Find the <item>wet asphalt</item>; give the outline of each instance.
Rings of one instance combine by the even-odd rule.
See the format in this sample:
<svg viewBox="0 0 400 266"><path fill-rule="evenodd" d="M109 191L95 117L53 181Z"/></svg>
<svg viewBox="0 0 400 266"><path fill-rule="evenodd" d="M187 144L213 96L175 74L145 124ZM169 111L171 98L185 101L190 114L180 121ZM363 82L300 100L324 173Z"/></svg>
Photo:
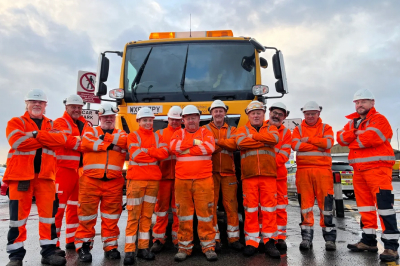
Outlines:
<svg viewBox="0 0 400 266"><path fill-rule="evenodd" d="M135 265L161 266L176 265L216 265L228 266L251 265L352 265L399 265L398 261L394 263L384 263L379 261L379 255L383 250L383 245L380 239L381 229L377 232L379 240L379 253L351 253L347 248L348 243L357 242L361 236L361 232L359 224L360 219L355 200L344 198L345 212L345 218L333 218L337 228L337 251L325 251L324 242L319 224L319 211L317 206L314 207L314 215L315 219L313 248L307 252L301 252L298 247L301 241L299 224L300 220L300 209L295 196L290 196L288 210L287 242L288 248L287 255L277 259L271 259L264 254L262 245L259 249L259 253L252 257L248 258L239 253L228 248L225 231L226 227L223 216L219 216L219 226L221 230L222 250L218 255L218 262L208 262L202 254L198 239L194 241L195 245L193 253L185 262L178 263L174 261L175 250L169 239L164 250L156 256L155 261L146 261L139 258ZM119 240L119 250L122 256L121 260L111 261L104 257L100 235L100 219L97 220L94 246L92 251L93 263L80 263L74 250L67 250L67 265L123 265L124 234L127 220L127 212L123 211L119 223L121 233ZM27 251L24 261L24 265L40 265L40 251L38 231L38 217L36 205L33 204L27 224L27 240L24 244ZM6 251L7 236L9 221L8 198L0 195L0 265L6 265L8 261L8 255ZM394 182L395 204L394 206L399 219L400 215L400 182ZM65 220L61 233L61 247L65 247ZM241 223L241 240L244 244L243 229L243 223Z"/></svg>

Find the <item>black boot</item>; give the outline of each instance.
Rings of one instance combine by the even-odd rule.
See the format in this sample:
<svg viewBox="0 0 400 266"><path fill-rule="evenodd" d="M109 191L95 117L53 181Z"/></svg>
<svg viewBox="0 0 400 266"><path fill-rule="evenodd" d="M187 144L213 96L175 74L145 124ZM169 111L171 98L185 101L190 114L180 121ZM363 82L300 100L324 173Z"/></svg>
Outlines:
<svg viewBox="0 0 400 266"><path fill-rule="evenodd" d="M253 256L256 252L257 250L254 246L248 245L246 246L245 247L243 251L243 254L248 257Z"/></svg>
<svg viewBox="0 0 400 266"><path fill-rule="evenodd" d="M120 252L115 248L106 252L105 253L105 257L113 260L116 259L120 259L121 255L120 257Z"/></svg>
<svg viewBox="0 0 400 266"><path fill-rule="evenodd" d="M42 264L46 264L56 266L62 266L66 264L66 259L63 257L56 255L58 254L52 253L54 254L44 257L42 257L41 262Z"/></svg>
<svg viewBox="0 0 400 266"><path fill-rule="evenodd" d="M64 257L66 256L66 254L64 250L60 250L62 249L60 247L56 247L55 252L55 254L59 256Z"/></svg>
<svg viewBox="0 0 400 266"><path fill-rule="evenodd" d="M71 243L67 243L65 247L67 250L75 250L76 248L74 242L69 242Z"/></svg>
<svg viewBox="0 0 400 266"><path fill-rule="evenodd" d="M22 260L10 260L8 264L5 266L22 266L23 264L22 265Z"/></svg>
<svg viewBox="0 0 400 266"><path fill-rule="evenodd" d="M135 261L135 252L126 252L125 255L124 261L124 265L134 265Z"/></svg>
<svg viewBox="0 0 400 266"><path fill-rule="evenodd" d="M287 249L287 245L285 241L286 240L278 239L278 241L275 245L277 249L282 253L280 254L286 254Z"/></svg>
<svg viewBox="0 0 400 266"><path fill-rule="evenodd" d="M92 256L90 252L90 242L84 242L82 246L83 247L78 250L79 260L81 262L92 262Z"/></svg>
<svg viewBox="0 0 400 266"><path fill-rule="evenodd" d="M137 255L137 257L142 258L148 260L154 260L155 258L155 257L154 253L151 252L149 248L145 249L139 249Z"/></svg>
<svg viewBox="0 0 400 266"><path fill-rule="evenodd" d="M268 255L273 258L280 258L280 253L278 249L276 248L274 239L269 239L269 240L265 245L265 254Z"/></svg>

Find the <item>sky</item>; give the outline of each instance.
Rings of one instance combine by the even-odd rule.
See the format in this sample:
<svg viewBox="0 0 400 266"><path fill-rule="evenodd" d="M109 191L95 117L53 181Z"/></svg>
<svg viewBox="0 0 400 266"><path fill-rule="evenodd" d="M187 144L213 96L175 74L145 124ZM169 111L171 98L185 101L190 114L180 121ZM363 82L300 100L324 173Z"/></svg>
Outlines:
<svg viewBox="0 0 400 266"><path fill-rule="evenodd" d="M49 101L46 115L54 120L64 112L63 99L76 92L77 76L79 70L96 71L98 54L106 50L121 50L128 41L148 39L150 32L173 31L189 31L189 14L191 14L191 30L208 30L231 29L235 36L247 36L255 38L264 45L278 48L284 53L289 90L289 94L278 100L285 103L291 111L290 118L302 118L301 108L307 101L314 100L324 108L321 114L322 120L332 126L334 131L340 130L348 121L344 116L354 112L353 95L358 89L368 88L375 94L377 110L388 118L393 130L392 147L397 148L396 130L400 127L399 113L400 109L400 15L400 1L376 1L372 0L334 1L308 0L304 1L288 0L257 0L229 1L225 0L181 1L176 0L164 1L139 0L131 1L108 0L86 1L71 0L67 1L37 0L1 0L0 8L0 99L0 163L5 163L9 146L5 134L6 122L13 117L22 115L25 109L24 96L30 89L39 88L47 94ZM117 55L111 55L108 88L118 88L121 60ZM270 68L262 70L263 84L270 87L270 94L274 96L274 81ZM271 54L262 54L272 66ZM277 100L268 100L268 106Z"/></svg>

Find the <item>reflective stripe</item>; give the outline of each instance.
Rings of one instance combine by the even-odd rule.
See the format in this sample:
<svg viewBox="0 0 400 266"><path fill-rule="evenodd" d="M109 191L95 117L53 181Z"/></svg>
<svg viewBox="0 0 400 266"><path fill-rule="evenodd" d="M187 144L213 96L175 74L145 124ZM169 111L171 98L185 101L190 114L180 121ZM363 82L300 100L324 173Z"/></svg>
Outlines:
<svg viewBox="0 0 400 266"><path fill-rule="evenodd" d="M250 240L254 241L258 243L260 239L259 237L255 237L245 236L245 241L250 241Z"/></svg>
<svg viewBox="0 0 400 266"><path fill-rule="evenodd" d="M285 226L281 226L279 225L277 226L278 230L285 230L288 228Z"/></svg>
<svg viewBox="0 0 400 266"><path fill-rule="evenodd" d="M167 147L169 146L165 143L160 143L159 147Z"/></svg>
<svg viewBox="0 0 400 266"><path fill-rule="evenodd" d="M228 238L233 238L240 237L240 232L239 231L233 232L231 232L227 231L227 234Z"/></svg>
<svg viewBox="0 0 400 266"><path fill-rule="evenodd" d="M270 233L261 232L261 235L265 238L269 238L274 237L278 235L278 231L274 231L276 232Z"/></svg>
<svg viewBox="0 0 400 266"><path fill-rule="evenodd" d="M215 236L216 241L217 240L220 240L220 234L218 231Z"/></svg>
<svg viewBox="0 0 400 266"><path fill-rule="evenodd" d="M138 239L150 239L150 233L148 232L139 232L138 235Z"/></svg>
<svg viewBox="0 0 400 266"><path fill-rule="evenodd" d="M287 207L286 203L285 205L277 205L276 208L279 209L286 209Z"/></svg>
<svg viewBox="0 0 400 266"><path fill-rule="evenodd" d="M215 147L213 145L206 141L206 142L203 143L205 144L209 147L212 152L216 151L215 150Z"/></svg>
<svg viewBox="0 0 400 266"><path fill-rule="evenodd" d="M77 139L77 141L74 147L73 146L73 150L78 150L79 146L81 142L81 141Z"/></svg>
<svg viewBox="0 0 400 266"><path fill-rule="evenodd" d="M114 165L109 164L107 167L108 170L121 171L122 169L122 167Z"/></svg>
<svg viewBox="0 0 400 266"><path fill-rule="evenodd" d="M118 142L118 140L121 134L119 133L113 134L114 137L113 138L112 144L116 145Z"/></svg>
<svg viewBox="0 0 400 266"><path fill-rule="evenodd" d="M7 140L9 141L12 136L16 133L19 132L23 134L24 134L26 133L18 129L17 129L13 131L8 135Z"/></svg>
<svg viewBox="0 0 400 266"><path fill-rule="evenodd" d="M326 149L330 149L332 147L332 143L331 139L328 139L327 141L327 145Z"/></svg>
<svg viewBox="0 0 400 266"><path fill-rule="evenodd" d="M248 232L246 231L244 232L246 236L255 237L259 237L259 232Z"/></svg>
<svg viewBox="0 0 400 266"><path fill-rule="evenodd" d="M258 207L254 207L250 208L245 206L245 208L244 206L245 211L250 213L258 211Z"/></svg>
<svg viewBox="0 0 400 266"><path fill-rule="evenodd" d="M113 241L104 242L103 245L103 247L112 246L114 246L118 245L118 241L117 240L113 240Z"/></svg>
<svg viewBox="0 0 400 266"><path fill-rule="evenodd" d="M142 166L158 165L158 162L148 163L138 163L131 161L130 160L129 165Z"/></svg>
<svg viewBox="0 0 400 266"><path fill-rule="evenodd" d="M221 153L226 154L232 156L233 154L233 153L227 150L223 149L221 152Z"/></svg>
<svg viewBox="0 0 400 266"><path fill-rule="evenodd" d="M80 156L74 156L62 155L58 155L55 157L59 160L71 160L80 161Z"/></svg>
<svg viewBox="0 0 400 266"><path fill-rule="evenodd" d="M67 205L78 205L78 201L74 201L68 200L67 203Z"/></svg>
<svg viewBox="0 0 400 266"><path fill-rule="evenodd" d="M364 228L362 229L365 234L372 234L376 235L376 229L368 228Z"/></svg>
<svg viewBox="0 0 400 266"><path fill-rule="evenodd" d="M176 214L177 210L176 208L175 208L171 208L172 212L175 212Z"/></svg>
<svg viewBox="0 0 400 266"><path fill-rule="evenodd" d="M326 135L324 136L322 137L324 138L335 138L331 135Z"/></svg>
<svg viewBox="0 0 400 266"><path fill-rule="evenodd" d="M15 155L34 155L36 154L36 150L28 152L22 152L17 150L12 154Z"/></svg>
<svg viewBox="0 0 400 266"><path fill-rule="evenodd" d="M239 138L237 142L237 144L238 146L245 137L246 139L246 136L243 136Z"/></svg>
<svg viewBox="0 0 400 266"><path fill-rule="evenodd" d="M141 138L139 134L135 131L133 132L136 136L139 144L140 147L141 145Z"/></svg>
<svg viewBox="0 0 400 266"><path fill-rule="evenodd" d="M301 144L300 139L295 146L294 150L297 151L299 150Z"/></svg>
<svg viewBox="0 0 400 266"><path fill-rule="evenodd" d="M119 236L119 235L115 236L111 236L105 237L101 237L102 242L103 241L113 238L117 238L118 240Z"/></svg>
<svg viewBox="0 0 400 266"><path fill-rule="evenodd" d="M61 209L65 209L66 205L67 204L59 204L59 207L57 208Z"/></svg>
<svg viewBox="0 0 400 266"><path fill-rule="evenodd" d="M301 140L297 138L293 138L292 141L292 142L296 141L300 141Z"/></svg>
<svg viewBox="0 0 400 266"><path fill-rule="evenodd" d="M79 223L74 223L76 224L66 224L66 228L75 228L79 227Z"/></svg>
<svg viewBox="0 0 400 266"><path fill-rule="evenodd" d="M137 156L143 151L141 149L137 149L136 151L132 153L131 158L131 160L134 160L136 156Z"/></svg>
<svg viewBox="0 0 400 266"><path fill-rule="evenodd" d="M49 224L53 224L55 223L55 219L54 217L52 218L47 218L39 217L39 222Z"/></svg>
<svg viewBox="0 0 400 266"><path fill-rule="evenodd" d="M130 144L128 149L131 149L133 147L140 147L139 144L135 143L132 143Z"/></svg>
<svg viewBox="0 0 400 266"><path fill-rule="evenodd" d="M201 145L197 145L198 148L202 151L203 155L207 155L207 151L204 146L200 144Z"/></svg>
<svg viewBox="0 0 400 266"><path fill-rule="evenodd" d="M180 241L178 242L180 245L187 246L193 242L190 240L188 241Z"/></svg>
<svg viewBox="0 0 400 266"><path fill-rule="evenodd" d="M365 148L365 147L361 142L358 136L356 139L356 140L360 148Z"/></svg>
<svg viewBox="0 0 400 266"><path fill-rule="evenodd" d="M362 158L348 160L350 164L366 162L381 161L394 161L396 160L394 156L374 156L370 157L368 157Z"/></svg>
<svg viewBox="0 0 400 266"><path fill-rule="evenodd" d="M358 211L361 212L363 212L376 211L376 210L375 206L364 206L362 207L358 207Z"/></svg>
<svg viewBox="0 0 400 266"><path fill-rule="evenodd" d="M225 138L229 139L231 135L231 128L228 124L227 135L227 137Z"/></svg>
<svg viewBox="0 0 400 266"><path fill-rule="evenodd" d="M387 141L386 140L386 138L383 134L378 128L372 127L367 127L366 130L367 131L371 130L372 131L376 132L379 137L380 137L383 142Z"/></svg>
<svg viewBox="0 0 400 266"><path fill-rule="evenodd" d="M298 151L297 156L322 156L331 157L331 153L325 152L299 152Z"/></svg>
<svg viewBox="0 0 400 266"><path fill-rule="evenodd" d="M159 145L159 138L158 134L154 134L156 144L156 148L157 148L161 147Z"/></svg>
<svg viewBox="0 0 400 266"><path fill-rule="evenodd" d="M43 148L43 153L56 157L56 155L54 151L47 149Z"/></svg>
<svg viewBox="0 0 400 266"><path fill-rule="evenodd" d="M167 215L167 211L163 212L155 212L155 215L159 217L165 217Z"/></svg>
<svg viewBox="0 0 400 266"><path fill-rule="evenodd" d="M127 205L132 206L138 205L142 204L143 200L143 197L139 198L127 198Z"/></svg>
<svg viewBox="0 0 400 266"><path fill-rule="evenodd" d="M23 242L18 242L13 244L7 245L7 249L5 250L10 251L15 250L23 247L24 246Z"/></svg>
<svg viewBox="0 0 400 266"><path fill-rule="evenodd" d="M400 234L383 234L382 233L381 238L389 240L398 240L400 236Z"/></svg>
<svg viewBox="0 0 400 266"><path fill-rule="evenodd" d="M239 230L239 226L235 226L227 225L227 231L235 231Z"/></svg>
<svg viewBox="0 0 400 266"><path fill-rule="evenodd" d="M278 149L279 148L275 148L275 152L278 153L285 155L287 157L289 157L289 155L286 151Z"/></svg>
<svg viewBox="0 0 400 266"><path fill-rule="evenodd" d="M126 236L125 239L125 243L135 243L136 241L137 236L135 235L131 236Z"/></svg>
<svg viewBox="0 0 400 266"><path fill-rule="evenodd" d="M21 143L29 138L29 136L22 136L16 140L13 144L12 147L13 149L17 149Z"/></svg>
<svg viewBox="0 0 400 266"><path fill-rule="evenodd" d="M345 141L344 140L342 133L343 135L343 131L341 134L340 132L340 139L345 145L349 145L349 143Z"/></svg>
<svg viewBox="0 0 400 266"><path fill-rule="evenodd" d="M80 222L81 221L85 221L92 220L97 218L97 214L93 214L95 215L83 216L78 216Z"/></svg>
<svg viewBox="0 0 400 266"><path fill-rule="evenodd" d="M66 234L65 236L66 238L70 238L75 236L75 230L74 232Z"/></svg>
<svg viewBox="0 0 400 266"><path fill-rule="evenodd" d="M62 117L62 118L66 123L70 132L71 135L72 132L72 128L69 122L66 118Z"/></svg>
<svg viewBox="0 0 400 266"><path fill-rule="evenodd" d="M302 230L311 230L314 228L312 226L308 226L302 225L300 226Z"/></svg>
<svg viewBox="0 0 400 266"><path fill-rule="evenodd" d="M161 238L161 239L165 237L165 233L160 234L154 233L154 230L152 234L153 238Z"/></svg>
<svg viewBox="0 0 400 266"><path fill-rule="evenodd" d="M205 126L211 133L212 131L210 127L209 124L206 124Z"/></svg>
<svg viewBox="0 0 400 266"><path fill-rule="evenodd" d="M111 219L118 219L120 218L120 214L109 214L101 212L100 214L102 215L100 216L106 218Z"/></svg>
<svg viewBox="0 0 400 266"><path fill-rule="evenodd" d="M285 144L280 147L282 148L291 148L291 145L289 144Z"/></svg>
<svg viewBox="0 0 400 266"><path fill-rule="evenodd" d="M279 143L279 135L278 134L274 134L273 132L272 136L273 135L277 143L278 141Z"/></svg>
<svg viewBox="0 0 400 266"><path fill-rule="evenodd" d="M302 213L304 214L312 211L313 209L313 207L309 207L311 208L302 209L301 212Z"/></svg>
<svg viewBox="0 0 400 266"><path fill-rule="evenodd" d="M105 168L105 164L92 164L88 165L84 165L83 167L83 170L100 169L104 169Z"/></svg>
<svg viewBox="0 0 400 266"><path fill-rule="evenodd" d="M176 148L176 151L181 151L180 148L182 141L183 140L177 140L176 146L175 150Z"/></svg>
<svg viewBox="0 0 400 266"><path fill-rule="evenodd" d="M203 248L209 247L209 246L214 244L215 243L215 239L212 240L207 242L201 241L200 242L202 247L205 247Z"/></svg>
<svg viewBox="0 0 400 266"><path fill-rule="evenodd" d="M48 245L57 244L58 240L58 238L54 238L56 239L49 240L45 239L43 240L39 240L41 246L44 245Z"/></svg>
<svg viewBox="0 0 400 266"><path fill-rule="evenodd" d="M322 230L326 232L330 232L337 229L335 228L337 227L322 227Z"/></svg>
<svg viewBox="0 0 400 266"><path fill-rule="evenodd" d="M286 231L278 231L278 235L285 236L287 235Z"/></svg>
<svg viewBox="0 0 400 266"><path fill-rule="evenodd" d="M382 216L395 215L395 213L396 213L394 209L388 209L382 210L384 209L379 209L377 210L379 215Z"/></svg>
<svg viewBox="0 0 400 266"><path fill-rule="evenodd" d="M207 217L202 217L198 215L197 216L198 220L204 222L211 222L213 219L213 215L211 215Z"/></svg>
<svg viewBox="0 0 400 266"><path fill-rule="evenodd" d="M333 215L333 211L322 211L323 215L325 216L329 216Z"/></svg>
<svg viewBox="0 0 400 266"><path fill-rule="evenodd" d="M188 215L190 216L178 216L178 218L180 222L183 221L188 221L193 220L193 215Z"/></svg>
<svg viewBox="0 0 400 266"><path fill-rule="evenodd" d="M60 233L61 229L62 228L56 228L56 233Z"/></svg>
<svg viewBox="0 0 400 266"><path fill-rule="evenodd" d="M144 201L150 203L156 203L157 199L157 197L149 196L150 195L145 195L144 197Z"/></svg>
<svg viewBox="0 0 400 266"><path fill-rule="evenodd" d="M7 158L9 158L7 159L12 158L13 154L14 153L8 153Z"/></svg>
<svg viewBox="0 0 400 266"><path fill-rule="evenodd" d="M10 221L10 222L9 226L12 227L18 227L22 226L26 224L28 218L26 218L24 219L15 221L11 220Z"/></svg>
<svg viewBox="0 0 400 266"><path fill-rule="evenodd" d="M248 135L250 134L249 129L246 124L245 128L247 136Z"/></svg>
<svg viewBox="0 0 400 266"><path fill-rule="evenodd" d="M22 116L20 117L18 117L22 122L25 130L25 122Z"/></svg>
<svg viewBox="0 0 400 266"><path fill-rule="evenodd" d="M191 161L202 161L211 160L212 156L192 156L188 157L178 157L175 159L179 162Z"/></svg>
<svg viewBox="0 0 400 266"><path fill-rule="evenodd" d="M77 241L88 242L94 241L93 240L94 237L90 237L92 238L76 238Z"/></svg>
<svg viewBox="0 0 400 266"><path fill-rule="evenodd" d="M245 152L245 153L241 155L241 159L243 159L250 156L261 155L268 155L274 157L275 157L275 153L270 151L264 150L259 150L257 151L251 151Z"/></svg>
<svg viewBox="0 0 400 266"><path fill-rule="evenodd" d="M276 211L276 206L272 207L267 207L261 206L261 210L264 211L268 212L272 212Z"/></svg>
<svg viewBox="0 0 400 266"><path fill-rule="evenodd" d="M299 131L301 137L302 135L302 129L301 124L297 126L297 127Z"/></svg>

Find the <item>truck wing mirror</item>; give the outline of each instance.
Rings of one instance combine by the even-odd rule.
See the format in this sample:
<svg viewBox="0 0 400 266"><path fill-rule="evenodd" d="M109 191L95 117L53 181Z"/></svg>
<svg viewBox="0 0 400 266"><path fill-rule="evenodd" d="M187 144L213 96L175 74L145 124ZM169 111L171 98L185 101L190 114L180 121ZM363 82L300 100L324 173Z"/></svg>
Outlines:
<svg viewBox="0 0 400 266"><path fill-rule="evenodd" d="M283 55L281 51L277 51L273 56L272 58L274 74L275 78L279 80L275 83L276 92L277 91L278 93L287 94L288 92L288 88L286 75L284 62Z"/></svg>
<svg viewBox="0 0 400 266"><path fill-rule="evenodd" d="M106 84L103 83L106 82L108 78L109 68L109 60L105 55L104 53L101 53L98 60L97 76L95 86L95 95L98 96L103 96L107 94L107 88Z"/></svg>

